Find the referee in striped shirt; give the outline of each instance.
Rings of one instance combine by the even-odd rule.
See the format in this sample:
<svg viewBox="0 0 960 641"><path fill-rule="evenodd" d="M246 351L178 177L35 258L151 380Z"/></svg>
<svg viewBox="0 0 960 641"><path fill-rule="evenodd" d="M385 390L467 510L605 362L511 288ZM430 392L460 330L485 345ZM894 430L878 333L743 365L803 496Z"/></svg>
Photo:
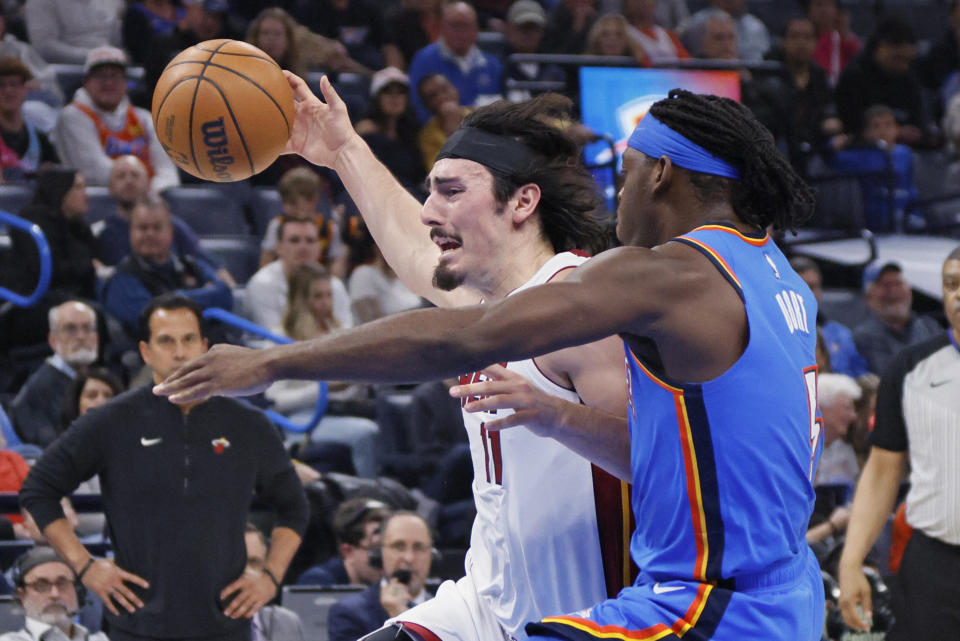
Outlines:
<svg viewBox="0 0 960 641"><path fill-rule="evenodd" d="M875 428L871 436L872 449L856 490L839 569L840 603L845 622L857 630L869 630L871 611L870 588L861 568L865 557L892 512L906 461L910 467L910 488L906 498L906 518L914 530L904 552L898 575L899 598L894 599L895 622L888 636L891 641L955 639L960 635L960 246L948 255L942 267L943 304L951 328L938 336L900 351L884 374L878 393Z"/></svg>

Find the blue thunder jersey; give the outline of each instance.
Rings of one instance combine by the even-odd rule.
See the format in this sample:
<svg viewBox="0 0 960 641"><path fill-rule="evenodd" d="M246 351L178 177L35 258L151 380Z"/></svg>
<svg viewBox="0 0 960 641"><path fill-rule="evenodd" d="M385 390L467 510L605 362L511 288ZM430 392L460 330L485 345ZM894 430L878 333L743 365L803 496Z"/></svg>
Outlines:
<svg viewBox="0 0 960 641"><path fill-rule="evenodd" d="M640 570L658 581L677 579L712 584L734 582L774 570L808 553L805 535L815 496L811 480L822 449L816 405L816 303L813 295L768 235L747 236L726 225L705 225L673 240L699 250L717 267L744 301L749 333L748 345L736 363L716 379L702 383L673 382L626 347L633 479L632 507L638 524L631 541L631 553Z"/></svg>

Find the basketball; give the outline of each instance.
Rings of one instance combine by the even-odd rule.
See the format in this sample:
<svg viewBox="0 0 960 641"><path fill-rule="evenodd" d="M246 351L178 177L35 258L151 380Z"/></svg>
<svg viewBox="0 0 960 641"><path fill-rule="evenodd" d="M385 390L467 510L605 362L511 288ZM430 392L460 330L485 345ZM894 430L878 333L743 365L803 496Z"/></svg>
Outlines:
<svg viewBox="0 0 960 641"><path fill-rule="evenodd" d="M292 91L278 64L263 51L245 42L227 39L204 41L185 49L167 65L157 83L152 100L152 114L156 133L165 151L180 168L196 177L215 182L231 182L245 179L265 169L275 161L291 135L294 111Z"/></svg>

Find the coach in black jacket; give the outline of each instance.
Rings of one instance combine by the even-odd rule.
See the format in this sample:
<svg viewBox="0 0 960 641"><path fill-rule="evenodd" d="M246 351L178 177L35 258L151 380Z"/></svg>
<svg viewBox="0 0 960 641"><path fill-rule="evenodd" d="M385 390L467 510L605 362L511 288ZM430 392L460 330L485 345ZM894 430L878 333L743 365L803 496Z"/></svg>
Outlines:
<svg viewBox="0 0 960 641"><path fill-rule="evenodd" d="M261 412L230 399L214 398L194 406L175 406L145 386L122 395L81 417L44 454L31 470L21 489L21 502L62 557L71 564L85 585L105 601L112 640L141 639L214 638L225 641L250 639L249 617L274 596L307 523L308 509L304 493L276 430ZM158 382L183 363L206 351L198 306L183 296L165 295L153 300L143 313L146 340L140 343L141 353ZM99 475L116 561L95 560L75 537L59 506L60 499L92 475ZM265 503L276 508L276 520L263 572L245 572L245 525L254 492Z"/></svg>

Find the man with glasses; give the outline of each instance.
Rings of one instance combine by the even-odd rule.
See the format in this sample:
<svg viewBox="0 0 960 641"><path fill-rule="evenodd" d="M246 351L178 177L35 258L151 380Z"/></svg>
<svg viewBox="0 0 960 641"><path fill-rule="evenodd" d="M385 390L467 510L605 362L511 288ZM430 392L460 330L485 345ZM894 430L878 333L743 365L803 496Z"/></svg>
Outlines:
<svg viewBox="0 0 960 641"><path fill-rule="evenodd" d="M98 359L99 338L94 310L87 304L77 301L69 301L50 309L48 342L54 353L26 381L10 406L10 415L17 432L24 442L46 447L56 439L62 401L70 383L76 376L76 368L90 365Z"/></svg>
<svg viewBox="0 0 960 641"><path fill-rule="evenodd" d="M415 512L405 511L396 511L383 522L379 554L373 551L372 556L380 561L383 569L383 578L359 593L342 599L331 607L328 620L329 641L352 641L378 629L390 618L396 617L412 607L426 601L432 597L425 589L425 582L430 573L433 557L433 541L429 526L423 518Z"/></svg>
<svg viewBox="0 0 960 641"><path fill-rule="evenodd" d="M0 637L0 641L107 641L108 637L101 632L90 632L83 626L75 622L74 618L81 606L81 594L77 587L76 577L70 566L49 547L35 547L16 560L11 572L16 586L16 594L24 609L25 623L22 629L5 633Z"/></svg>
<svg viewBox="0 0 960 641"><path fill-rule="evenodd" d="M151 190L157 192L181 184L176 167L164 151L154 130L150 113L132 105L127 95L126 69L127 61L125 53L116 47L105 45L89 51L85 61L83 86L77 91L72 102L63 108L54 131L54 142L64 164L74 167L82 167L90 185L108 185L113 158L129 154L138 157L148 169Z"/></svg>

